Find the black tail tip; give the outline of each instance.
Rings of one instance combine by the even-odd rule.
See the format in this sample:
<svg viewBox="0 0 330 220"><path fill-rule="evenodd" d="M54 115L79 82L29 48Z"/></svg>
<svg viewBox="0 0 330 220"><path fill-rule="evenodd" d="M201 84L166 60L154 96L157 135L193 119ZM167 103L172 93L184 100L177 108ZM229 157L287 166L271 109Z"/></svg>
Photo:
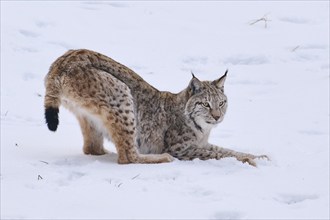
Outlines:
<svg viewBox="0 0 330 220"><path fill-rule="evenodd" d="M45 117L48 128L50 130L55 132L57 129L59 122L58 116L59 110L58 108L48 107L45 111Z"/></svg>

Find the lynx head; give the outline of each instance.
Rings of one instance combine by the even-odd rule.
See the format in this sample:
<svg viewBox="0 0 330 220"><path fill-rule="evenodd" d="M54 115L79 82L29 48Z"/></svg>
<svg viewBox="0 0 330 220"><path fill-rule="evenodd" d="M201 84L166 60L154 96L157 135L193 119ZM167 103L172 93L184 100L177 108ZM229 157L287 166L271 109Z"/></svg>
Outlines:
<svg viewBox="0 0 330 220"><path fill-rule="evenodd" d="M224 83L227 75L228 69L223 76L216 80L212 81L200 81L192 74L193 77L190 82L188 87L189 99L185 107L185 114L194 124L197 129L202 131L215 125L219 123L223 120L227 107L227 98L224 92Z"/></svg>

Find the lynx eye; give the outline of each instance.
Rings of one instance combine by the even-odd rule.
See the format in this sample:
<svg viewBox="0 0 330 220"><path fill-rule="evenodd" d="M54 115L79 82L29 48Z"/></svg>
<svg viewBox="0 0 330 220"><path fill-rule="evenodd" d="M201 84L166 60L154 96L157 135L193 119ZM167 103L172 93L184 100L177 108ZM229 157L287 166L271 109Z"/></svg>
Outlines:
<svg viewBox="0 0 330 220"><path fill-rule="evenodd" d="M224 100L220 102L219 105L221 108L226 102L226 100Z"/></svg>
<svg viewBox="0 0 330 220"><path fill-rule="evenodd" d="M204 102L203 104L202 102L203 107L208 108L210 108L210 104L208 102Z"/></svg>

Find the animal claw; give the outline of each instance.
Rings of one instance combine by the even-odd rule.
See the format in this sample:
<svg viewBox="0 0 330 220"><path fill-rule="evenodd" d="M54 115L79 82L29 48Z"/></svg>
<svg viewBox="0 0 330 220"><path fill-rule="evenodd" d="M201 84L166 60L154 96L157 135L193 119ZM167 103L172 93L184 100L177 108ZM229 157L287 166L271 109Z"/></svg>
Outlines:
<svg viewBox="0 0 330 220"><path fill-rule="evenodd" d="M258 159L265 159L269 161L271 161L271 159L266 155L262 155L255 157Z"/></svg>

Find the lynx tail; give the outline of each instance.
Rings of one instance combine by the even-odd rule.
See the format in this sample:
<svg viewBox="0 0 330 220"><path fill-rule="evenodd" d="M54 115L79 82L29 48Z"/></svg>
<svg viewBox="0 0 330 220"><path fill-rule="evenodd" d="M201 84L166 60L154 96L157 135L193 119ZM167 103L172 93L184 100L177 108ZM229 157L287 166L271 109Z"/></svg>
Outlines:
<svg viewBox="0 0 330 220"><path fill-rule="evenodd" d="M51 131L56 131L59 123L59 119L58 117L59 109L57 108L49 107L47 108L46 106L45 111L45 117L48 128Z"/></svg>
<svg viewBox="0 0 330 220"><path fill-rule="evenodd" d="M59 123L59 119L58 115L59 111L59 107L61 104L61 84L59 80L59 75L61 72L59 67L61 62L63 58L59 58L51 67L50 70L45 79L45 82L46 92L44 100L45 114L46 123L50 131L56 131Z"/></svg>

